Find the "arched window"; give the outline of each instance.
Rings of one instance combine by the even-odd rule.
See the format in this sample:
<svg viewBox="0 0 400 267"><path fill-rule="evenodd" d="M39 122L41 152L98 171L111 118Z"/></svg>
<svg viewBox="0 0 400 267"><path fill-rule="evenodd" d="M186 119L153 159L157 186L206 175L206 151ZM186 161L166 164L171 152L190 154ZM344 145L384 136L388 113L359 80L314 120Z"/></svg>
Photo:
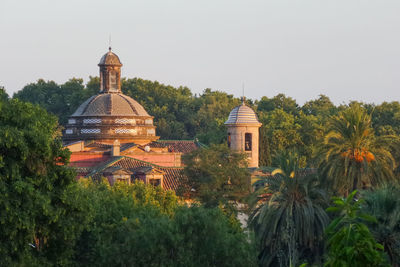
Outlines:
<svg viewBox="0 0 400 267"><path fill-rule="evenodd" d="M245 151L252 151L252 134L250 133L245 133Z"/></svg>
<svg viewBox="0 0 400 267"><path fill-rule="evenodd" d="M110 87L109 90L112 91L118 91L118 87L117 74L115 71L110 71L109 76L109 83Z"/></svg>
<svg viewBox="0 0 400 267"><path fill-rule="evenodd" d="M230 149L231 146L231 133L228 133L227 144Z"/></svg>

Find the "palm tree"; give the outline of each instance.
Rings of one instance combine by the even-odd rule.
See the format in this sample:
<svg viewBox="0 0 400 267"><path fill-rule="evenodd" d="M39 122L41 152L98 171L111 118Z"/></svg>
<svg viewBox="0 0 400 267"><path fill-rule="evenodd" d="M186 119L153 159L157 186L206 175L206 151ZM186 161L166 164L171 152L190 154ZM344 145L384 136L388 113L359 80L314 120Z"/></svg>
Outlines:
<svg viewBox="0 0 400 267"><path fill-rule="evenodd" d="M328 133L325 137L324 142L320 150L320 160L319 168L322 175L326 180L331 188L341 194L347 194L352 191L360 188L374 186L393 179L394 159L390 151L398 144L399 138L395 136L375 136L371 123L371 117L360 105L354 104L331 119Z"/></svg>
<svg viewBox="0 0 400 267"><path fill-rule="evenodd" d="M362 196L365 200L364 204L362 207L363 211L377 219L377 223L370 224L369 227L377 242L383 245L385 251L388 255L393 266L400 266L400 197L399 199L400 192L400 188L392 185L386 185L374 191L366 191L362 192Z"/></svg>
<svg viewBox="0 0 400 267"><path fill-rule="evenodd" d="M271 177L261 179L256 183L262 183L266 186L255 192L254 195L258 201L260 196L268 196L269 199L263 203L256 201L250 204L258 203L250 216L249 225L255 232L260 249L259 259L262 266L298 266L301 260L310 262L319 261L322 254L323 245L322 244L325 226L329 223L329 218L326 213L324 207L326 201L325 192L318 187L318 180L316 174L306 170L297 168L298 156L292 153L286 153L281 156L281 168L273 171Z"/></svg>

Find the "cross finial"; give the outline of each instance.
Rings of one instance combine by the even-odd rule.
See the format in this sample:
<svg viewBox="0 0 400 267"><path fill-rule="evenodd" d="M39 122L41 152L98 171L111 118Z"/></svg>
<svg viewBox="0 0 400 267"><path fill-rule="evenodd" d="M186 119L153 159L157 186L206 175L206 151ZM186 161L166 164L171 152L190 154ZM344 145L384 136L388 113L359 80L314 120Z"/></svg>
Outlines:
<svg viewBox="0 0 400 267"><path fill-rule="evenodd" d="M111 33L109 36L109 50L111 53Z"/></svg>

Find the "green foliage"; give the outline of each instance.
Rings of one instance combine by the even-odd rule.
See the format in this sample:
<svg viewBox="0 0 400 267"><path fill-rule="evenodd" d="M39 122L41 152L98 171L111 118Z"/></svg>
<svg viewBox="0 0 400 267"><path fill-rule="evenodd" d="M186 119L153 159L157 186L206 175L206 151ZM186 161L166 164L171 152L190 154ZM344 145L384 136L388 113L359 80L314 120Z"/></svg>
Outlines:
<svg viewBox="0 0 400 267"><path fill-rule="evenodd" d="M373 108L372 117L372 123L377 132L378 135L395 134L400 135L400 105L399 101L389 102L384 102L380 105Z"/></svg>
<svg viewBox="0 0 400 267"><path fill-rule="evenodd" d="M156 118L155 123L157 127L157 133L166 139L184 139L193 138L195 134L195 130L193 126L193 122L196 109L194 105L194 99L190 90L186 87L182 87L176 88L158 83L137 78L132 79L124 79L122 82L122 91L135 99L144 106L147 111Z"/></svg>
<svg viewBox="0 0 400 267"><path fill-rule="evenodd" d="M87 230L85 231L76 247L77 254L75 259L77 264L81 266L214 266L255 266L255 259L254 250L248 241L248 237L229 220L218 208L208 209L194 206L189 208L178 204L178 199L173 192L167 191L137 182L133 185L117 184L112 187L105 183L97 184L86 182L86 188L94 208L94 218Z"/></svg>
<svg viewBox="0 0 400 267"><path fill-rule="evenodd" d="M361 192L362 196L366 201L361 206L362 211L367 214L376 218L376 223L367 223L368 226L377 242L383 245L384 250L387 254L393 266L397 266L400 262L400 188L391 184L388 184L373 191L365 191Z"/></svg>
<svg viewBox="0 0 400 267"><path fill-rule="evenodd" d="M257 110L260 111L272 111L276 109L280 109L287 113L292 114L290 115L295 115L298 113L299 109L298 105L294 99L283 94L279 94L270 99L267 97L263 96L259 102L258 101L258 106Z"/></svg>
<svg viewBox="0 0 400 267"><path fill-rule="evenodd" d="M89 85L93 84L96 79L91 77L87 87L83 86L83 80L74 78L71 79L62 85L58 85L53 81L44 81L43 79L39 79L36 83L32 83L26 86L20 91L14 94L13 98L17 98L23 101L30 102L36 104L38 104L49 112L55 115L59 118L60 123L66 123L67 119L79 106L86 99L98 92L98 88L89 89Z"/></svg>
<svg viewBox="0 0 400 267"><path fill-rule="evenodd" d="M224 123L227 119L230 112L234 107L240 104L240 101L232 96L227 94L223 92L215 91L211 91L211 89L206 89L197 101L201 104L199 109L196 115L195 125L196 135L200 141L206 144L219 144L225 142L227 134L226 128Z"/></svg>
<svg viewBox="0 0 400 267"><path fill-rule="evenodd" d="M360 208L362 203L362 199L355 200L355 196L358 191L353 191L348 197L344 199L337 197L332 198L334 206L328 208L327 211L337 213L338 217L333 220L326 230L327 238L328 256L324 266L350 266L355 267L360 266L364 267L371 266L387 266L384 256L382 252L383 248L381 244L377 243L368 228L362 221L372 223L376 221L374 217L361 213Z"/></svg>
<svg viewBox="0 0 400 267"><path fill-rule="evenodd" d="M124 80L122 84L122 90L128 95L138 100L151 114L155 116L155 121L157 128L157 133L164 139L185 139L198 137L200 141L207 144L214 143L222 143L226 138L226 131L224 123L227 118L229 113L234 106L239 104L239 100L228 94L207 89L198 97L194 97L191 92L187 87L182 87L176 88L155 82L135 78Z"/></svg>
<svg viewBox="0 0 400 267"><path fill-rule="evenodd" d="M185 169L185 173L188 178L188 182L183 189L185 193L189 193L191 197L199 200L207 207L216 207L221 204L225 207L230 207L232 201L238 201L250 192L250 174L247 165L246 155L232 152L226 145L211 145L210 147L199 149L189 154L184 156Z"/></svg>
<svg viewBox="0 0 400 267"><path fill-rule="evenodd" d="M326 202L324 190L319 189L317 177L308 170L299 169L298 165L299 161L298 155L294 153L285 153L280 155L279 168L272 172L273 176L259 180L258 183L265 185L255 192L249 204L252 209L252 213L250 217L250 225L256 234L256 238L260 253L259 257L261 266L296 266L305 261L320 264L323 252L323 235L325 227L328 224L329 220L324 208Z"/></svg>
<svg viewBox="0 0 400 267"><path fill-rule="evenodd" d="M4 87L0 86L0 101L7 101L9 97Z"/></svg>
<svg viewBox="0 0 400 267"><path fill-rule="evenodd" d="M260 130L260 165L270 166L272 158L282 150L296 148L300 155L306 158L307 167L318 167L317 147L321 144L331 116L337 115L339 111L343 111L354 105L359 105L365 108L368 113L372 115L372 126L378 136L385 135L400 135L400 105L397 101L389 103L385 102L377 106L354 101L346 105L335 106L327 96L321 94L317 99L306 102L301 108L295 100L281 93L271 98L263 97L258 101L247 101L247 105L251 106L257 113L263 125ZM240 100L226 93L209 89L205 89L201 95L193 95L188 87L174 87L162 84L156 81L150 81L137 78L129 79L123 78L122 83L122 91L135 99L146 108L149 114L155 116L154 122L157 127L157 134L163 139L191 139L198 138L203 144L215 144L224 143L226 139L226 129L224 123L233 107L240 104ZM82 79L72 79L63 84L59 85L52 81L41 81L27 85L13 97L40 105L53 114L57 115L61 124L66 123L67 117L71 115L82 102L99 91L99 77L91 77L85 86ZM400 151L392 150L391 154L400 161Z"/></svg>
<svg viewBox="0 0 400 267"><path fill-rule="evenodd" d="M35 262L39 265L48 265L66 264L73 251L75 239L83 229L86 219L84 215L87 199L76 193L75 173L65 166L69 158L69 151L62 148L56 117L48 114L42 108L15 100L0 101L0 192L1 196L0 201L0 250L2 264L10 266L31 262Z"/></svg>
<svg viewBox="0 0 400 267"><path fill-rule="evenodd" d="M309 101L304 104L301 108L302 111L307 115L311 115L322 118L324 119L337 114L337 109L328 97L324 95L320 95L318 99Z"/></svg>
<svg viewBox="0 0 400 267"><path fill-rule="evenodd" d="M341 194L360 188L379 185L383 182L393 180L394 178L393 171L395 161L391 153L391 149L395 147L399 142L399 136L375 136L371 123L371 117L359 104L354 104L330 119L329 132L325 137L324 143L322 144L319 156L320 160L320 169L324 177L327 179L328 185Z"/></svg>

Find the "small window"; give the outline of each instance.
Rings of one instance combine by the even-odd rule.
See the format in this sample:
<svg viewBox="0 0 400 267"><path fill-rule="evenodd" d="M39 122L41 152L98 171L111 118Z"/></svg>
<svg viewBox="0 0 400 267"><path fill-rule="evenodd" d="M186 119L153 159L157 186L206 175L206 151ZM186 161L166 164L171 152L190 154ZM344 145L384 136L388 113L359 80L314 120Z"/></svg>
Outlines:
<svg viewBox="0 0 400 267"><path fill-rule="evenodd" d="M228 133L227 144L230 149L231 146L231 133Z"/></svg>
<svg viewBox="0 0 400 267"><path fill-rule="evenodd" d="M110 72L109 78L110 86L110 91L118 91L118 90L117 73L115 72Z"/></svg>
<svg viewBox="0 0 400 267"><path fill-rule="evenodd" d="M156 187L157 186L161 185L161 180L159 179L150 179L149 182L150 184Z"/></svg>
<svg viewBox="0 0 400 267"><path fill-rule="evenodd" d="M250 133L245 133L245 151L252 151L252 134Z"/></svg>
<svg viewBox="0 0 400 267"><path fill-rule="evenodd" d="M83 122L85 124L96 124L101 123L101 119L97 118L93 119L84 119Z"/></svg>

